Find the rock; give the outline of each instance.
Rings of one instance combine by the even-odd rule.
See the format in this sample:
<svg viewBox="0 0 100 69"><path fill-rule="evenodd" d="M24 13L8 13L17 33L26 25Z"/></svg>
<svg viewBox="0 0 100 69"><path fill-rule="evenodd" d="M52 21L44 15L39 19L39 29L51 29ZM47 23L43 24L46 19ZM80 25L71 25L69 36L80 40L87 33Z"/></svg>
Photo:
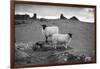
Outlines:
<svg viewBox="0 0 100 69"><path fill-rule="evenodd" d="M60 16L60 19L67 19L62 13Z"/></svg>
<svg viewBox="0 0 100 69"><path fill-rule="evenodd" d="M27 43L21 42L19 43L15 43L16 50L17 49L18 49L22 51L32 50L32 48L33 44L31 43Z"/></svg>
<svg viewBox="0 0 100 69"><path fill-rule="evenodd" d="M37 15L38 14L34 13L32 19L37 19Z"/></svg>
<svg viewBox="0 0 100 69"><path fill-rule="evenodd" d="M61 43L57 44L56 45L56 49L54 45L50 40L47 44L45 41L39 41L35 43L35 46L33 46L33 50L36 51L52 51L56 50L57 51L61 51L73 49L72 47L65 48L65 44L59 44Z"/></svg>

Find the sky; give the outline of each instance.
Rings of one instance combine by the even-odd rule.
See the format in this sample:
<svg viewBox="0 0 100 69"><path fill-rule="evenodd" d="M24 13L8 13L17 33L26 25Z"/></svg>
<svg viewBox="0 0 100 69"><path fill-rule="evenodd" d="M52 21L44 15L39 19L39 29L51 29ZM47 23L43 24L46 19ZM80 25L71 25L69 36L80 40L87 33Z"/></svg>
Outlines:
<svg viewBox="0 0 100 69"><path fill-rule="evenodd" d="M72 7L57 6L43 5L37 5L23 4L16 4L15 7L15 14L29 14L31 18L35 12L36 14L37 12L37 17L40 18L54 19L59 18L61 13L63 13L63 15L67 18L72 18L70 17L75 16L81 21L88 22L92 22L93 24L94 20L94 9L92 8L86 8Z"/></svg>

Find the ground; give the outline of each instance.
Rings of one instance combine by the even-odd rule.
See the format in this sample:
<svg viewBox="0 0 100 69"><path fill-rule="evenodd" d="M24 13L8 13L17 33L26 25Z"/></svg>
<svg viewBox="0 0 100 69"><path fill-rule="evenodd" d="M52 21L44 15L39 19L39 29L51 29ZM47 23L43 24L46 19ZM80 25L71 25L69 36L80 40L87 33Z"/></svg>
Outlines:
<svg viewBox="0 0 100 69"><path fill-rule="evenodd" d="M55 64L56 63L61 63L59 62L64 63L66 60L67 62L68 54L67 57L64 53L64 55L61 54L67 51L68 52L72 52L69 55L74 58L69 58L69 60L71 59L75 59L77 58L74 55L78 55L78 56L83 55L88 56L94 58L93 55L94 57L94 23L80 22L82 21L69 20L65 19L45 20L39 21L41 20L31 20L29 19L23 22L25 23L23 24L24 23L18 24L15 25L15 31L16 45L14 46L18 46L22 45L22 47L26 47L25 49L21 48L21 50L16 49L16 55L17 53L16 60L17 60L16 63L17 65L22 64L28 64L26 63L35 64L50 64L53 60ZM72 33L72 41L70 46L74 49L69 50L57 51L47 50L49 51L34 51L33 48L34 47L36 42L40 41L44 41L45 39L45 38L41 31L41 24L51 25L55 25L59 27L60 31L60 33ZM55 53L59 52L57 53L61 52L63 52L58 55L55 55ZM24 56L20 56L18 55L23 55L24 53ZM71 55L71 54L75 54L73 55ZM23 57L22 58L22 59L19 58ZM18 22L17 20L16 24L17 22ZM21 43L23 44L20 44ZM31 60L33 61L30 61Z"/></svg>

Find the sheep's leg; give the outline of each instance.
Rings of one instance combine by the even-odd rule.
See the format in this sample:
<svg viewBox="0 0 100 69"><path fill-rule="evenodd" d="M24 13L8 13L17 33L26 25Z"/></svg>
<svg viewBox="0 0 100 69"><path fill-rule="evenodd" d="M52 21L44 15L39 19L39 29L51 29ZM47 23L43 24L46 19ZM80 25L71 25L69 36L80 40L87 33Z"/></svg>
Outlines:
<svg viewBox="0 0 100 69"><path fill-rule="evenodd" d="M58 43L54 43L54 46L53 44L55 51L57 49L56 44Z"/></svg>
<svg viewBox="0 0 100 69"><path fill-rule="evenodd" d="M57 40L53 39L52 40L52 45L56 51L57 47L56 49Z"/></svg>
<svg viewBox="0 0 100 69"><path fill-rule="evenodd" d="M48 43L48 37L46 36L44 37L46 38L45 42Z"/></svg>
<svg viewBox="0 0 100 69"><path fill-rule="evenodd" d="M52 40L52 45L55 50L56 48L56 46L54 42Z"/></svg>
<svg viewBox="0 0 100 69"><path fill-rule="evenodd" d="M56 44L54 44L55 51L57 49L56 46Z"/></svg>
<svg viewBox="0 0 100 69"><path fill-rule="evenodd" d="M65 48L69 48L67 47L70 46L72 39L71 37L68 42L66 44Z"/></svg>

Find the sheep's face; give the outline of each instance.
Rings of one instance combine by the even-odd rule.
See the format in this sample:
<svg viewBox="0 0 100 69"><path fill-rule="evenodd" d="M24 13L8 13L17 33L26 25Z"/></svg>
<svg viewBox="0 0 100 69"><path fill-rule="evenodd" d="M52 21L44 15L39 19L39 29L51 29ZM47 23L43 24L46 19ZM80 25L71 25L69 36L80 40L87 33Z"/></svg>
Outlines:
<svg viewBox="0 0 100 69"><path fill-rule="evenodd" d="M72 39L72 33L68 33L68 34Z"/></svg>
<svg viewBox="0 0 100 69"><path fill-rule="evenodd" d="M48 25L41 25L44 30L47 26Z"/></svg>

